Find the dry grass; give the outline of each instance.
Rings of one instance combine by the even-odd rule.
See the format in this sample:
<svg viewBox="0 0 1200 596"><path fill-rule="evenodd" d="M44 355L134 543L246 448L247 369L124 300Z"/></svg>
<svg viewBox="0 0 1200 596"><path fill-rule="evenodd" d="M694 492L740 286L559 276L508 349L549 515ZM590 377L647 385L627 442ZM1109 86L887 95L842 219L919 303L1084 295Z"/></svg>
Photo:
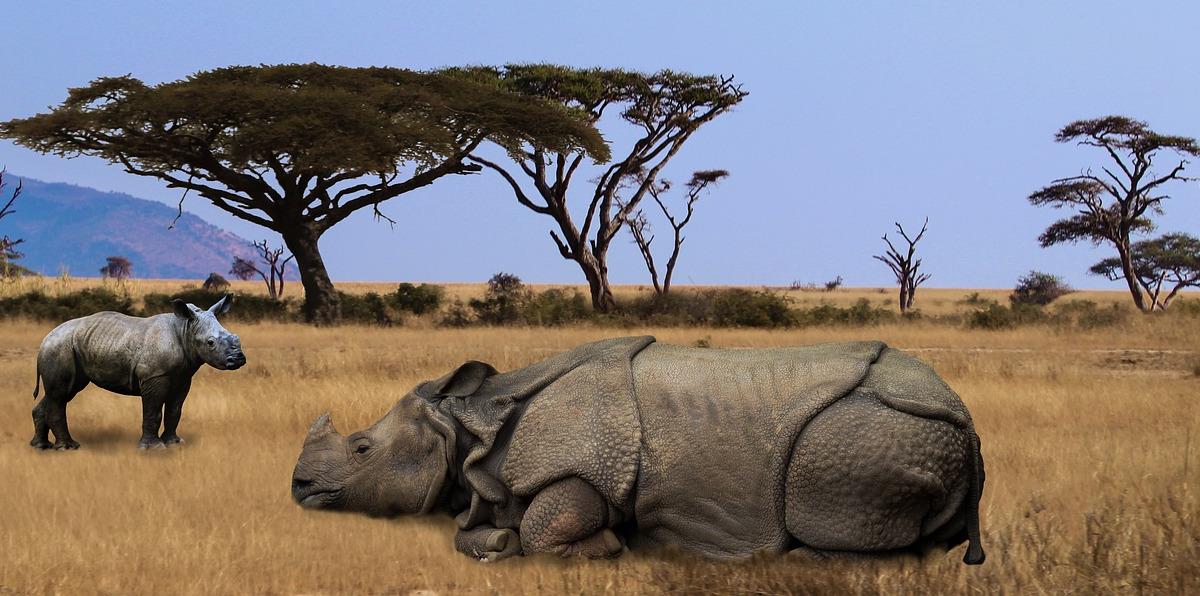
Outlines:
<svg viewBox="0 0 1200 596"><path fill-rule="evenodd" d="M88 388L70 407L72 427L82 451L38 453L28 447L35 347L51 324L0 323L0 535L0 593L327 593L401 593L424 588L440 593L1001 593L1200 592L1200 502L1196 484L1200 465L1196 363L1200 325L1149 319L1124 336L1113 331L1055 332L1040 328L990 333L915 324L871 328L764 331L701 329L318 329L272 324L238 326L251 364L228 374L205 368L197 375L180 430L189 444L166 452L138 453L139 401ZM765 346L877 337L899 347L913 348L940 371L970 406L982 438L988 476L982 509L988 560L984 567L964 567L957 552L920 561L816 562L796 557L757 559L742 563L716 563L681 554L629 554L615 561L560 561L537 556L485 566L454 553L447 519L384 520L301 510L288 498L289 479L307 424L328 408L343 431L371 423L411 386L474 357L508 370L591 339L623 333L654 333L663 341L689 344L708 335L714 346ZM952 291L928 291L927 298L955 300Z"/></svg>

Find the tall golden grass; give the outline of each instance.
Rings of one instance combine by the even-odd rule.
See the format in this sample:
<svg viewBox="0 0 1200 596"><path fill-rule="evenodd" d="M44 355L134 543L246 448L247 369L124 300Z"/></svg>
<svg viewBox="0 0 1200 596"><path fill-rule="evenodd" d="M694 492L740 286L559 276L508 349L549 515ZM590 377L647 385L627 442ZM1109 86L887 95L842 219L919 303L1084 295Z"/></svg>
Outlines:
<svg viewBox="0 0 1200 596"><path fill-rule="evenodd" d="M35 350L51 324L8 321L0 329L0 593L361 594L431 590L437 593L763 594L768 593L1200 593L1200 501L1196 492L1200 465L1200 379L1197 375L1200 323L1184 319L1148 318L1126 327L1086 332L1035 327L991 333L916 323L864 328L814 328L793 330L564 328L550 329L312 328L278 324L233 325L242 338L250 364L235 373L203 369L196 377L179 432L189 441L181 448L149 453L137 451L140 402L90 387L68 409L73 433L84 447L76 452L36 452L29 447ZM796 556L759 558L739 563L716 563L683 553L628 553L616 561L564 561L538 556L492 564L476 563L452 550L452 521L441 518L385 520L299 509L289 498L290 473L309 422L327 408L343 432L370 424L416 382L442 374L466 359L480 359L507 370L602 336L643 333L684 345L707 337L713 346L769 346L873 338L912 350L934 366L963 397L976 420L988 469L982 511L988 561L981 567L963 566L960 551L919 560L815 561Z"/></svg>

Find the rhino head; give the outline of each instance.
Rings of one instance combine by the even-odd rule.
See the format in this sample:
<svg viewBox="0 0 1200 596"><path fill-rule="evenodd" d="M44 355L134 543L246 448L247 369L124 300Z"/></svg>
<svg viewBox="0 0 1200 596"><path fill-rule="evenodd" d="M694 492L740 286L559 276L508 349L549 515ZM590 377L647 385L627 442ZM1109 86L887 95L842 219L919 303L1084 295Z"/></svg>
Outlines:
<svg viewBox="0 0 1200 596"><path fill-rule="evenodd" d="M444 417L434 412L434 407L417 395L415 390L404 397L382 418L368 428L344 436L336 430L328 413L318 417L309 430L293 474L291 489L294 500L305 508L361 512L377 516L427 513L437 507L447 485L455 451L454 431ZM470 362L453 373L430 383L432 391L442 397L461 397L472 394L495 369L481 363Z"/></svg>
<svg viewBox="0 0 1200 596"><path fill-rule="evenodd" d="M220 370L236 370L247 362L241 346L240 338L223 327L217 318L229 312L233 299L228 293L223 298L206 310L202 309L178 299L171 301L175 315L184 322L182 339L185 353L194 354L200 361Z"/></svg>

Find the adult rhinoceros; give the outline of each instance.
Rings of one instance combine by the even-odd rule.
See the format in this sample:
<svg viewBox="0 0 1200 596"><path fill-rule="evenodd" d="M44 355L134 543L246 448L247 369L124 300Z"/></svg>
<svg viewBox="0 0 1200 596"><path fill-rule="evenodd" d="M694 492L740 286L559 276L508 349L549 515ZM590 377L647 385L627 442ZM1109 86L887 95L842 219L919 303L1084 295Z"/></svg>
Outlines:
<svg viewBox="0 0 1200 596"><path fill-rule="evenodd" d="M618 555L627 541L631 546L675 544L720 559L791 550L875 553L949 548L969 539L964 561L975 565L985 560L979 537L978 505L985 477L979 445L969 414L959 398L924 363L875 341L774 349L697 349L658 344L650 336L594 342L522 369L500 374L490 365L471 361L440 379L419 384L373 426L348 436L337 434L327 413L311 426L293 476L292 495L304 507L391 515L448 512L457 516L456 549L486 561L534 551L600 557Z"/></svg>

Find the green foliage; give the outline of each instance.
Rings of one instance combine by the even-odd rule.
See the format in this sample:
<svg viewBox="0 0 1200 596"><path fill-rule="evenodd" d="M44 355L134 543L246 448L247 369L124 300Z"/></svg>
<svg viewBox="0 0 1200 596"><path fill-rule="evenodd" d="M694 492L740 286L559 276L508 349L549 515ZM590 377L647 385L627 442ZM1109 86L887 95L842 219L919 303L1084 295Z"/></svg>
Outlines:
<svg viewBox="0 0 1200 596"><path fill-rule="evenodd" d="M375 292L368 292L364 294L350 294L338 291L341 304L343 321L370 325L391 326L395 323L395 319L389 309L387 304L382 296Z"/></svg>
<svg viewBox="0 0 1200 596"><path fill-rule="evenodd" d="M241 322L276 321L282 322L293 321L297 318L292 308L293 304L290 300L274 300L260 295L235 293L232 308L223 318ZM171 300L179 299L205 309L214 304L224 296L225 292L216 292L192 287L171 294L159 293L149 293L144 296L141 317L172 312Z"/></svg>
<svg viewBox="0 0 1200 596"><path fill-rule="evenodd" d="M461 299L456 299L447 309L445 313L439 321L440 325L446 327L462 328L471 325L474 321L472 311Z"/></svg>
<svg viewBox="0 0 1200 596"><path fill-rule="evenodd" d="M516 275L501 272L494 275L488 282L488 287L482 299L470 299L469 305L478 320L483 323L495 325L521 323L523 318L523 309L532 296L531 292Z"/></svg>
<svg viewBox="0 0 1200 596"><path fill-rule="evenodd" d="M73 293L56 296L49 296L39 291L35 291L12 297L0 298L0 319L23 318L57 323L103 311L111 311L126 314L134 314L132 300L127 294L115 292L106 288L88 288Z"/></svg>
<svg viewBox="0 0 1200 596"><path fill-rule="evenodd" d="M1057 304L1051 322L1061 326L1068 326L1083 329L1091 329L1117 326L1128 322L1131 312L1121 305L1113 304L1103 308L1091 300L1073 300Z"/></svg>
<svg viewBox="0 0 1200 596"><path fill-rule="evenodd" d="M588 319L592 316L593 312L588 300L575 289L549 289L544 291L535 293L528 297L521 309L521 317L524 323L531 325L550 326L559 326Z"/></svg>
<svg viewBox="0 0 1200 596"><path fill-rule="evenodd" d="M429 284L416 285L409 283L401 283L393 293L388 296L388 300L395 309L418 315L435 312L440 308L445 298L445 289L440 286Z"/></svg>
<svg viewBox="0 0 1200 596"><path fill-rule="evenodd" d="M797 322L795 314L790 307L790 301L785 297L766 290L755 291L737 288L718 290L712 308L712 324L720 326L745 327L793 327Z"/></svg>
<svg viewBox="0 0 1200 596"><path fill-rule="evenodd" d="M884 307L872 307L869 300L865 298L859 298L851 307L841 308L832 305L824 304L805 310L801 310L796 313L796 319L799 325L806 326L839 325L856 326L875 325L896 320L897 316L894 312Z"/></svg>
<svg viewBox="0 0 1200 596"><path fill-rule="evenodd" d="M1057 276L1037 271L1031 271L1020 278L1009 299L1013 305L1027 305L1044 306L1065 295L1075 291Z"/></svg>

